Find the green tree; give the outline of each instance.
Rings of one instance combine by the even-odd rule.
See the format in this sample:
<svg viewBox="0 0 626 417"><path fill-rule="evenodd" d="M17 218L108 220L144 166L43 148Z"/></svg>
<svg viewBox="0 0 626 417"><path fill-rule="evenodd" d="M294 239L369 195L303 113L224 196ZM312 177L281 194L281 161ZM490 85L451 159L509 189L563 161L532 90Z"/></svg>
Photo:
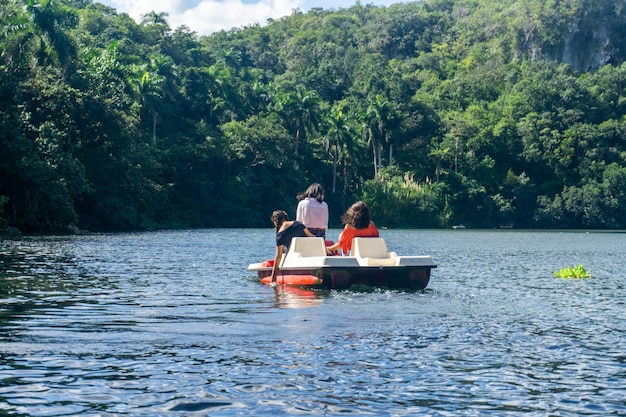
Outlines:
<svg viewBox="0 0 626 417"><path fill-rule="evenodd" d="M294 138L294 147L293 145L294 156L297 158L299 154L301 144L307 132L315 132L320 121L321 111L319 105L319 97L315 91L306 90L303 86L298 85L291 91L279 91L275 94L274 101L274 105L277 112L282 115L289 130L293 132Z"/></svg>
<svg viewBox="0 0 626 417"><path fill-rule="evenodd" d="M156 72L147 64L133 66L129 80L132 89L140 103L140 116L143 112L151 121L151 140L153 145L156 145L157 135L157 123L161 106L163 99L163 86L166 78Z"/></svg>
<svg viewBox="0 0 626 417"><path fill-rule="evenodd" d="M69 31L78 24L76 11L69 6L66 0L10 0L8 7L9 13L4 32L5 39L4 59L17 65L21 62L27 62L32 66L58 65L62 70L62 75L66 76L76 56L76 45Z"/></svg>
<svg viewBox="0 0 626 417"><path fill-rule="evenodd" d="M329 112L325 120L328 129L325 135L326 139L325 143L326 149L332 156L332 186L331 190L333 194L336 192L337 171L340 164L343 166L343 179L344 187L343 192L345 194L348 181L349 169L348 165L353 157L355 150L355 138L357 134L350 122L350 116L344 112L344 104L336 104Z"/></svg>

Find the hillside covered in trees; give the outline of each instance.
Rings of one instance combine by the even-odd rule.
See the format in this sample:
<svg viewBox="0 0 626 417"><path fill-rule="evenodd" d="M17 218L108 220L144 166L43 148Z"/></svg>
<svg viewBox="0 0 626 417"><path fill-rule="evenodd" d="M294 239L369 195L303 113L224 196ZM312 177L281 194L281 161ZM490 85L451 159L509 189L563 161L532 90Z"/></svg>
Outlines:
<svg viewBox="0 0 626 417"><path fill-rule="evenodd" d="M6 0L0 7L0 229L27 232L103 231L169 227L268 227L272 209L295 211L296 195L314 181L325 186L334 226L345 208L357 198L369 202L380 227L448 227L459 223L473 227L559 228L625 228L626 220L626 6L622 0L430 0L379 7L357 3L347 9L300 12L258 25L200 37L186 27L170 28L166 15L150 13L138 24L127 15L90 0Z"/></svg>

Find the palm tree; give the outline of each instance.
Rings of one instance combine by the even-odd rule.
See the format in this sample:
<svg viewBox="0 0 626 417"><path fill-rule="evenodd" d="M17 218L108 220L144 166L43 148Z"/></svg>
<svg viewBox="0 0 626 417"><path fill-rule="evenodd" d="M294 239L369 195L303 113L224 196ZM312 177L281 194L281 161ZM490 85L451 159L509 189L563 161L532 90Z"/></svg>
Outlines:
<svg viewBox="0 0 626 417"><path fill-rule="evenodd" d="M224 116L234 119L235 109L240 100L236 91L233 87L235 76L234 76L232 67L228 66L223 60L212 65L205 70L205 74L208 78L208 96L212 99L211 111L220 110Z"/></svg>
<svg viewBox="0 0 626 417"><path fill-rule="evenodd" d="M233 85L234 77L230 68L225 66L220 63L216 63L208 67L199 67L187 68L184 73L182 85L183 95L188 99L193 110L198 112L201 118L212 126L216 126L235 119L236 110L241 106L238 106L240 99Z"/></svg>
<svg viewBox="0 0 626 417"><path fill-rule="evenodd" d="M387 144L389 148L389 153L388 166L392 165L393 161L393 149L396 135L401 129L403 120L400 114L388 100L384 96L377 94L371 102L367 110L367 116L370 139L372 144L375 168L375 175L382 163L382 151L383 144Z"/></svg>
<svg viewBox="0 0 626 417"><path fill-rule="evenodd" d="M370 103L365 116L367 128L363 131L367 136L368 141L372 146L374 169L375 176L377 176L378 170L381 165L382 142L384 141L385 131L385 107L387 106L387 102L381 95L376 95L375 100Z"/></svg>
<svg viewBox="0 0 626 417"><path fill-rule="evenodd" d="M297 86L293 92L280 92L276 94L275 106L279 113L291 128L294 135L294 154L297 158L299 151L299 146L307 131L315 131L320 121L320 99L315 91L306 91L303 86Z"/></svg>
<svg viewBox="0 0 626 417"><path fill-rule="evenodd" d="M389 153L388 166L392 166L393 162L394 148L398 142L399 136L403 134L404 130L404 116L400 112L393 108L387 122L387 129L386 142L389 147Z"/></svg>
<svg viewBox="0 0 626 417"><path fill-rule="evenodd" d="M144 36L144 42L150 45L159 46L163 44L171 32L171 29L167 22L168 14L164 12L158 13L152 11L149 13L141 15L141 22L142 32Z"/></svg>
<svg viewBox="0 0 626 417"><path fill-rule="evenodd" d="M156 145L156 128L160 106L163 96L163 89L164 77L150 70L147 64L134 66L129 81L132 88L141 105L141 109L152 115L152 144Z"/></svg>
<svg viewBox="0 0 626 417"><path fill-rule="evenodd" d="M147 26L152 25L156 25L169 26L167 21L168 13L165 12L157 13L155 11L151 11L151 12L141 15L141 24Z"/></svg>
<svg viewBox="0 0 626 417"><path fill-rule="evenodd" d="M177 71L177 67L172 59L168 56L160 54L152 54L150 57L150 70L163 77L163 91L167 96L172 97L176 96L178 88L179 80Z"/></svg>
<svg viewBox="0 0 626 417"><path fill-rule="evenodd" d="M63 76L65 76L76 55L76 46L68 30L76 26L78 19L76 12L69 6L65 0L22 0L15 4L22 7L14 9L9 22L3 23L3 36L6 40L5 60L16 65L36 57L29 63L31 67L38 65L57 65L61 67Z"/></svg>
<svg viewBox="0 0 626 417"><path fill-rule="evenodd" d="M349 123L349 117L344 111L343 106L339 105L334 105L325 121L328 126L326 148L330 151L333 158L333 174L332 193L336 193L336 186L337 170L340 160L343 160L344 170L344 184L346 181L347 172L345 168L346 162L352 152L353 144L351 133L352 129Z"/></svg>

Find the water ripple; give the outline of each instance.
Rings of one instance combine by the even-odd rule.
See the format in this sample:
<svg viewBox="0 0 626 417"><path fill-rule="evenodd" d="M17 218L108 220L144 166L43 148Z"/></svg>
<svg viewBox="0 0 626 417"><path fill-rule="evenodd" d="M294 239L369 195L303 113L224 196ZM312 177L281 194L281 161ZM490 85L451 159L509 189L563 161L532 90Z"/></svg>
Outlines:
<svg viewBox="0 0 626 417"><path fill-rule="evenodd" d="M453 231L384 231L390 247L400 253L429 253L439 265L426 292L393 291L345 292L270 288L259 284L244 271L247 263L272 257L272 230L262 230L212 230L62 237L29 237L0 243L0 413L40 416L95 415L210 415L214 416L295 415L457 416L462 415L598 416L626 414L623 385L626 376L626 326L623 317L625 295L622 255L614 248L625 247L625 234L598 233ZM552 270L582 262L595 276L587 281L554 279Z"/></svg>

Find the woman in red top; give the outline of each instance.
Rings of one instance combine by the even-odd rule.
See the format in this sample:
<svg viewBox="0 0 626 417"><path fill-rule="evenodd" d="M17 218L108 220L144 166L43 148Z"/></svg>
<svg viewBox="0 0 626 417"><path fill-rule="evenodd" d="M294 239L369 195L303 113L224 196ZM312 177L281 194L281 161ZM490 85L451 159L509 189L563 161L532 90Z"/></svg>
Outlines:
<svg viewBox="0 0 626 417"><path fill-rule="evenodd" d="M367 205L362 201L358 201L351 206L341 218L345 226L339 237L338 242L331 246L326 247L328 254L340 247L344 255L350 253L353 237L379 237L379 232L371 217L370 211Z"/></svg>

